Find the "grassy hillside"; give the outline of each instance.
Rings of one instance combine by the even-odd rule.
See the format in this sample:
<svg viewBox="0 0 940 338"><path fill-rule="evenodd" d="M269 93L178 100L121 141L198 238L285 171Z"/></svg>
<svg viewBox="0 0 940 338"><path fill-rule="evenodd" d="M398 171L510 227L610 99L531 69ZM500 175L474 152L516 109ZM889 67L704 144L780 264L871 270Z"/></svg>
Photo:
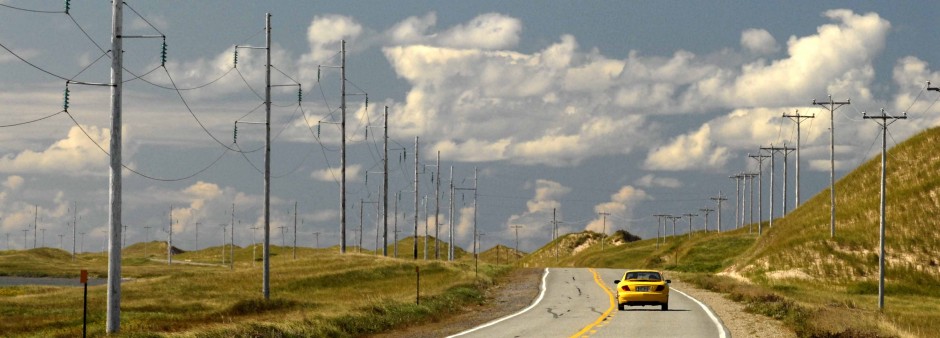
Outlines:
<svg viewBox="0 0 940 338"><path fill-rule="evenodd" d="M122 283L122 337L177 335L209 337L256 336L325 336L338 337L359 336L417 322L433 320L457 311L465 304L483 301L481 286L492 283L492 278L507 268L481 264L478 279L470 261L441 262L380 257L370 254L339 254L336 248L320 249L298 248L295 260L291 248L271 246L271 299L265 302L260 294L261 266L252 261L252 248L235 248L235 269L219 265L191 265L198 261L220 262L221 247L177 254L172 265L165 264L165 243L152 242L129 247L123 261L122 276L131 279ZM82 291L75 287L16 286L0 288L0 313L4 314L0 327L3 336L75 337L81 335ZM82 254L73 262L69 253L55 249L35 249L26 251L0 251L0 270L6 274L25 276L58 276L78 279L80 269L88 269L92 277L106 278L107 262L105 254ZM89 335L104 336L106 285L89 287ZM416 305L415 267L421 270L421 303ZM157 255L152 249L162 249Z"/></svg>
<svg viewBox="0 0 940 338"><path fill-rule="evenodd" d="M482 261L492 264L511 264L517 262L526 255L525 253L503 245L497 245L489 249L480 253L479 258Z"/></svg>

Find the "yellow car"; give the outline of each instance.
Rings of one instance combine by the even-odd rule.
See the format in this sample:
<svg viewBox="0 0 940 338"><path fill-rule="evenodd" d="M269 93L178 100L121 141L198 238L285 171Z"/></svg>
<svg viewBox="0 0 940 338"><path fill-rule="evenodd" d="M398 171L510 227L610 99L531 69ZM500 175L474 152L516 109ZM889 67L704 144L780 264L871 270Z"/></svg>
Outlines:
<svg viewBox="0 0 940 338"><path fill-rule="evenodd" d="M672 280L664 280L661 272L653 270L629 270L624 273L622 280L615 280L617 287L617 297L618 309L621 311L625 310L625 306L635 306L660 305L662 311L668 310L669 288L669 284Z"/></svg>

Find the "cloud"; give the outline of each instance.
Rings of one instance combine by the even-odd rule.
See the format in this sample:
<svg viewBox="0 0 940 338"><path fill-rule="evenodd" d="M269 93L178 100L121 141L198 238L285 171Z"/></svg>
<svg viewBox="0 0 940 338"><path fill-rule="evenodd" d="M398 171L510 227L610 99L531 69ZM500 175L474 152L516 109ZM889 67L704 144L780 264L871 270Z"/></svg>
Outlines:
<svg viewBox="0 0 940 338"><path fill-rule="evenodd" d="M649 200L650 198L645 191L628 185L621 188L618 192L611 195L610 201L596 205L593 210L599 215L585 226L585 230L593 231L600 233L606 230L606 233L611 233L611 230L615 228L615 219L618 218L622 221L632 219L634 207L641 201ZM607 217L605 226L605 220L600 213L606 213L611 214Z"/></svg>
<svg viewBox="0 0 940 338"><path fill-rule="evenodd" d="M21 176L16 175L12 175L7 177L7 178L3 183L3 187L4 187L9 190L18 190L23 185L24 181L23 177Z"/></svg>
<svg viewBox="0 0 940 338"><path fill-rule="evenodd" d="M487 13L476 17L465 24L458 25L440 34L439 41L444 46L459 48L502 49L515 46L519 40L519 34L522 28L522 24L520 20L497 13Z"/></svg>
<svg viewBox="0 0 940 338"><path fill-rule="evenodd" d="M340 169L336 168L325 168L327 169L316 170L312 172L310 177L316 180L328 182L338 182L340 179ZM346 166L346 175L347 181L356 181L361 180L361 175L362 165L358 164L350 164Z"/></svg>
<svg viewBox="0 0 940 338"><path fill-rule="evenodd" d="M363 26L352 17L341 15L331 14L322 16L315 16L307 30L307 38L310 49L309 53L302 56L302 60L317 63L322 62L332 55L337 53L341 48L340 44L342 40L350 40L358 38L364 31Z"/></svg>
<svg viewBox="0 0 940 338"><path fill-rule="evenodd" d="M0 172L11 173L53 173L73 176L86 175L105 175L109 160L106 154L87 138L91 137L96 142L107 150L109 149L110 131L106 128L100 128L93 126L83 126L84 130L88 132L88 137L77 127L70 128L66 138L57 141L42 151L25 150L17 154L0 156Z"/></svg>
<svg viewBox="0 0 940 338"><path fill-rule="evenodd" d="M727 148L716 144L712 139L710 124L705 124L698 131L677 137L670 143L664 146L650 151L644 165L647 170L665 170L669 171L722 169L725 165L729 156L729 152Z"/></svg>
<svg viewBox="0 0 940 338"><path fill-rule="evenodd" d="M553 211L557 211L560 215L561 204L560 199L569 193L571 189L557 182L543 179L539 179L534 182L534 196L526 204L526 210L519 214L515 214L510 216L506 223L506 232L516 233L512 226L522 226L519 229L519 236L521 241L529 241L544 242L551 239L551 224L547 221L551 220ZM558 217L559 221L564 217Z"/></svg>
<svg viewBox="0 0 940 338"><path fill-rule="evenodd" d="M635 185L636 184L643 187L656 187L677 188L681 187L682 183L678 179L666 177L658 177L652 174L647 174L640 178L635 181Z"/></svg>
<svg viewBox="0 0 940 338"><path fill-rule="evenodd" d="M765 54L771 54L776 52L780 49L775 39L769 32L763 29L755 29L748 29L742 32L740 42L743 47L752 53L764 55Z"/></svg>

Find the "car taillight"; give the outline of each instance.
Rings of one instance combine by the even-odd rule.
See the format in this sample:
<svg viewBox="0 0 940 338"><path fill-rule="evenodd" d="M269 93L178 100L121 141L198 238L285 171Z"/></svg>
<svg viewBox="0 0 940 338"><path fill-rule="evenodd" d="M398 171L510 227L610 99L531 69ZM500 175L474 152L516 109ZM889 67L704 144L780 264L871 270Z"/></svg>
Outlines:
<svg viewBox="0 0 940 338"><path fill-rule="evenodd" d="M621 287L623 288L620 288L624 291L630 292L628 291L630 291L629 286L625 286L627 285Z"/></svg>
<svg viewBox="0 0 940 338"><path fill-rule="evenodd" d="M662 291L666 288L662 285L656 287L655 291L660 292L658 291Z"/></svg>

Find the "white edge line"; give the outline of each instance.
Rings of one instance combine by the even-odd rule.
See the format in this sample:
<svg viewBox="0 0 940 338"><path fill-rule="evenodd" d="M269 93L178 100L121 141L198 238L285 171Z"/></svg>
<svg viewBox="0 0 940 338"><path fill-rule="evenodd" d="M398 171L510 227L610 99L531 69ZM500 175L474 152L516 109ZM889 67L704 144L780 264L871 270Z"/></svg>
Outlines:
<svg viewBox="0 0 940 338"><path fill-rule="evenodd" d="M717 327L719 332L719 338L727 338L726 329L717 316L713 312L709 307L700 301L679 290L674 288L669 288L673 291L679 292L679 293L692 300L705 310L706 313Z"/></svg>
<svg viewBox="0 0 940 338"><path fill-rule="evenodd" d="M471 333L478 330L492 326L501 322L517 316L522 314L530 310L539 304L543 298L547 289L546 284L546 279L549 273L549 269L545 267L545 270L541 280L540 291L538 297L534 300L532 304L525 308L515 313L489 322L481 325L453 335L446 337L449 338L456 337Z"/></svg>

